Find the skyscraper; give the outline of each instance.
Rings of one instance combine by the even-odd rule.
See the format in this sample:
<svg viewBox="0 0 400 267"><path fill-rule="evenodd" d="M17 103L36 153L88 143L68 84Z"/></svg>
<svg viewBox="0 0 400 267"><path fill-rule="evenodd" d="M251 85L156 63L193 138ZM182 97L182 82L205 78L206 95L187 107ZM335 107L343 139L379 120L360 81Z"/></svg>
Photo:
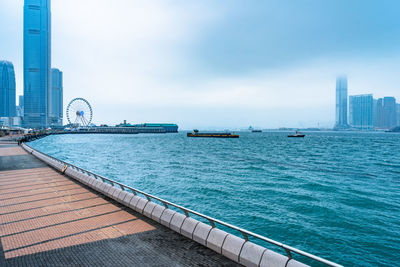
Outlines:
<svg viewBox="0 0 400 267"><path fill-rule="evenodd" d="M384 119L383 102L383 98L378 98L376 102L375 113L375 120L374 127L380 128L384 128Z"/></svg>
<svg viewBox="0 0 400 267"><path fill-rule="evenodd" d="M62 126L63 110L63 73L58 69L52 68L51 71L52 77L51 79L52 83L50 95L51 97L49 98L50 102L50 123L51 125Z"/></svg>
<svg viewBox="0 0 400 267"><path fill-rule="evenodd" d="M15 75L14 68L12 63L7 61L0 61L0 117L14 117L16 114L16 90Z"/></svg>
<svg viewBox="0 0 400 267"><path fill-rule="evenodd" d="M376 127L378 119L377 116L377 107L378 101L377 99L373 99L373 122L372 122L374 127Z"/></svg>
<svg viewBox="0 0 400 267"><path fill-rule="evenodd" d="M20 95L19 98L19 106L21 109L22 110L23 110L24 104L24 99L23 95Z"/></svg>
<svg viewBox="0 0 400 267"><path fill-rule="evenodd" d="M400 126L400 104L397 104L397 126Z"/></svg>
<svg viewBox="0 0 400 267"><path fill-rule="evenodd" d="M21 94L19 97L19 104L16 108L16 116L19 117L20 120L23 116L23 97Z"/></svg>
<svg viewBox="0 0 400 267"><path fill-rule="evenodd" d="M390 129L396 126L397 122L397 112L396 99L393 97L384 97L383 100L383 124L384 128L389 129Z"/></svg>
<svg viewBox="0 0 400 267"><path fill-rule="evenodd" d="M348 126L347 121L347 96L348 92L347 83L347 77L343 76L342 77L338 77L336 81L336 121L335 128L345 128Z"/></svg>
<svg viewBox="0 0 400 267"><path fill-rule="evenodd" d="M364 95L355 95L349 97L349 113L350 125L353 127L364 130L373 129L373 107L374 107L372 94L366 94Z"/></svg>
<svg viewBox="0 0 400 267"><path fill-rule="evenodd" d="M25 0L24 7L24 126L31 127L42 128L48 126L48 121L49 111L48 102L51 83L50 71L51 61L51 25L50 0Z"/></svg>

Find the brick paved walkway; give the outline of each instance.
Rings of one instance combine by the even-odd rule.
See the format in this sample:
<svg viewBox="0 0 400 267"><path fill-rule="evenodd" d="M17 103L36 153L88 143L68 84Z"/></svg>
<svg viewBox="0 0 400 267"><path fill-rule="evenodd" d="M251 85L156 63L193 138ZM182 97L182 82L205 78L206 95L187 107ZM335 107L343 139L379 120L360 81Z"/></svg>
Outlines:
<svg viewBox="0 0 400 267"><path fill-rule="evenodd" d="M0 266L98 266L232 266L236 264L209 249L202 246L143 216L84 186L49 167L16 145L0 143Z"/></svg>

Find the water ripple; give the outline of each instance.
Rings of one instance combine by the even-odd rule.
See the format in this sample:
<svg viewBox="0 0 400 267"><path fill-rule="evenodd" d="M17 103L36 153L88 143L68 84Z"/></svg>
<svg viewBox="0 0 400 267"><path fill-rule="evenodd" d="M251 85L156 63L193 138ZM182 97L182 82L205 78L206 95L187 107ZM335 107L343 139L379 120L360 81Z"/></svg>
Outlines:
<svg viewBox="0 0 400 267"><path fill-rule="evenodd" d="M71 135L51 136L31 143L35 148L82 167L209 215L216 217L258 233L345 265L354 266L394 266L400 256L400 135L385 133L308 133L305 139L290 139L282 132L266 132L261 134L241 133L240 139L199 139L187 138L184 134L166 135Z"/></svg>

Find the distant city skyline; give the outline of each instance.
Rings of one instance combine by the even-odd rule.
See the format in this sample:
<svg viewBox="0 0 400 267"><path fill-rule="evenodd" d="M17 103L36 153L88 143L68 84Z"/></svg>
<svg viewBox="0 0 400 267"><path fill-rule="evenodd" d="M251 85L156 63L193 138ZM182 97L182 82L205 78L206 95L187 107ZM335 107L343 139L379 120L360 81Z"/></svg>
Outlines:
<svg viewBox="0 0 400 267"><path fill-rule="evenodd" d="M216 1L168 3L161 1L144 2L121 0L111 2L103 0L70 1L52 0L52 51L53 65L61 68L64 73L64 108L74 97L85 97L94 107L94 123L116 124L125 119L132 123L149 122L176 122L183 128L235 128L252 126L266 128L291 127L332 127L335 123L335 105L334 82L338 74L346 74L349 80L348 95L372 93L376 99L386 96L393 96L400 100L400 78L396 72L400 67L400 22L396 12L400 7L400 2L388 1L367 4L363 1L340 1L331 2L309 1L307 7L298 2L264 1L244 4L238 1ZM13 62L16 73L17 96L23 92L23 62L22 55L23 19L22 15L23 1L5 0L0 2L0 24L8 27L0 27L0 59Z"/></svg>
<svg viewBox="0 0 400 267"><path fill-rule="evenodd" d="M396 98L392 96L386 96L382 98L374 98L374 95L370 93L359 94L355 95L348 95L348 81L346 76L338 76L336 80L336 103L335 107L336 115L336 120L334 130L388 130L400 125L400 110Z"/></svg>

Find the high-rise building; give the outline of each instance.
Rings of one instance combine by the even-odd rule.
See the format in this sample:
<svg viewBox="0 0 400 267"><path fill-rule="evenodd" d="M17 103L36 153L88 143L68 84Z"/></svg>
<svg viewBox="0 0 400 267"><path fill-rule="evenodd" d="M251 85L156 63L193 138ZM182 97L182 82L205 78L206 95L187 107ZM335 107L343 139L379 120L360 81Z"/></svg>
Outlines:
<svg viewBox="0 0 400 267"><path fill-rule="evenodd" d="M347 82L347 77L341 76L343 77L338 77L336 81L336 121L335 128L345 128L348 126L347 119L347 97L348 93Z"/></svg>
<svg viewBox="0 0 400 267"><path fill-rule="evenodd" d="M397 110L396 99L393 97L384 97L383 100L383 127L386 129L390 129L396 126L397 122Z"/></svg>
<svg viewBox="0 0 400 267"><path fill-rule="evenodd" d="M397 126L400 126L400 104L397 104Z"/></svg>
<svg viewBox="0 0 400 267"><path fill-rule="evenodd" d="M20 121L23 116L23 97L21 94L19 97L19 103L17 107L16 108L16 116L19 117Z"/></svg>
<svg viewBox="0 0 400 267"><path fill-rule="evenodd" d="M374 122L372 122L374 127L376 127L377 123L377 105L378 101L377 99L373 99L373 113L372 115L373 117L372 121Z"/></svg>
<svg viewBox="0 0 400 267"><path fill-rule="evenodd" d="M355 95L349 97L349 115L350 125L355 128L366 130L373 128L373 107L374 107L372 94L366 94L364 95Z"/></svg>
<svg viewBox="0 0 400 267"><path fill-rule="evenodd" d="M0 117L14 117L16 114L16 88L15 75L14 68L12 63L7 61L0 61Z"/></svg>
<svg viewBox="0 0 400 267"><path fill-rule="evenodd" d="M24 99L23 95L20 95L19 98L19 105L17 106L19 106L21 110L23 110L24 104Z"/></svg>
<svg viewBox="0 0 400 267"><path fill-rule="evenodd" d="M63 73L58 69L52 68L51 71L52 76L51 77L52 84L51 89L49 101L50 105L50 125L62 126L63 112Z"/></svg>
<svg viewBox="0 0 400 267"><path fill-rule="evenodd" d="M383 102L383 98L380 98L376 100L376 106L374 110L375 116L374 127L379 128L384 128L384 119Z"/></svg>
<svg viewBox="0 0 400 267"><path fill-rule="evenodd" d="M24 7L24 125L28 127L42 128L47 126L49 113L48 101L51 83L50 69L51 67L51 13L50 0L25 0Z"/></svg>

